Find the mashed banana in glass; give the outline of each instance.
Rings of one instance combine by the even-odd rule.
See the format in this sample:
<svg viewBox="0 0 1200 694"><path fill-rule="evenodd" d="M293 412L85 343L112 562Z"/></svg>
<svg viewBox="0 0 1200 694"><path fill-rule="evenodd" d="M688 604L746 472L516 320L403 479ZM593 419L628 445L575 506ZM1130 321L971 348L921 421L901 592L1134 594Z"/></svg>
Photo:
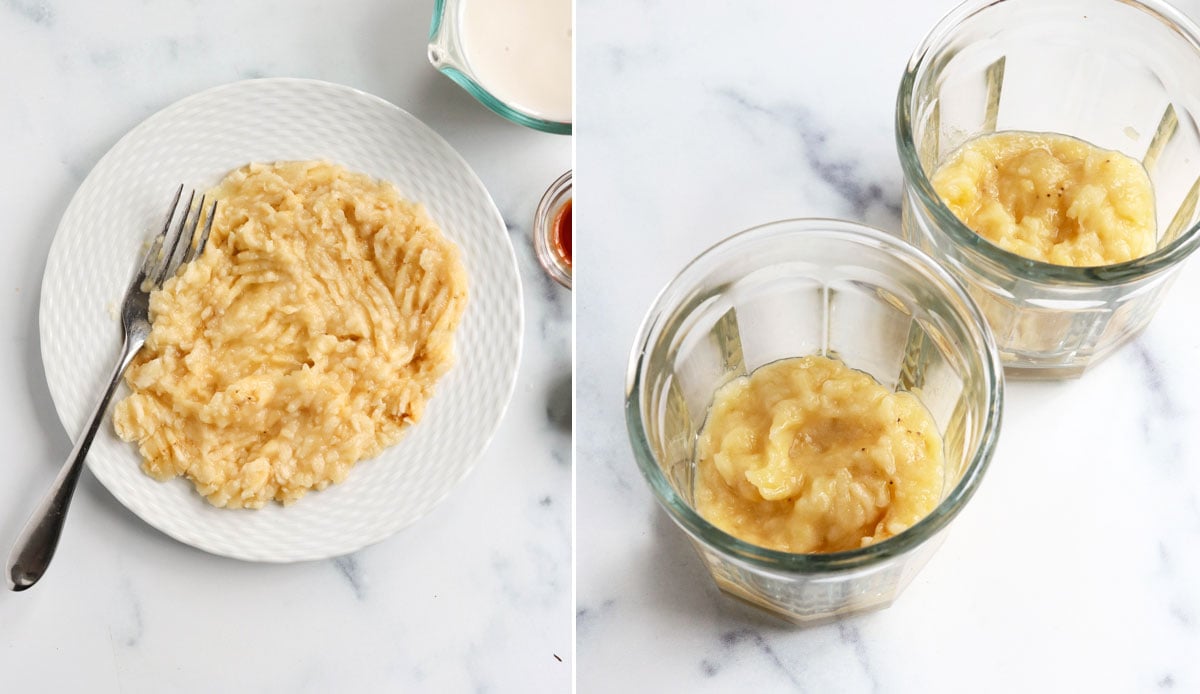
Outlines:
<svg viewBox="0 0 1200 694"><path fill-rule="evenodd" d="M951 154L932 176L932 185L945 204L964 224L1001 248L1028 258L1065 266L1098 266L1128 261L1152 252L1156 243L1156 222L1153 189L1148 174L1139 162L1119 152L1104 150L1076 138L1058 134L1009 131L973 138Z"/></svg>
<svg viewBox="0 0 1200 694"><path fill-rule="evenodd" d="M781 360L764 366L718 389L698 441L695 502L698 512L716 526L738 538L763 547L793 553L817 553L850 550L887 539L907 529L931 512L940 501L944 474L942 439L930 414L912 393L889 391L869 375L831 358L811 356Z"/></svg>
<svg viewBox="0 0 1200 694"><path fill-rule="evenodd" d="M223 507L260 507L270 500L292 503L309 491L342 481L356 461L373 456L402 437L406 427L420 419L437 380L451 367L453 336L467 302L467 280L457 247L444 237L422 206L403 200L392 185L322 161L248 165L229 174L209 195L221 201L205 252L150 296L152 333L125 377L133 393L116 406L113 423L121 438L138 443L145 471L161 481L184 474L210 503Z"/></svg>

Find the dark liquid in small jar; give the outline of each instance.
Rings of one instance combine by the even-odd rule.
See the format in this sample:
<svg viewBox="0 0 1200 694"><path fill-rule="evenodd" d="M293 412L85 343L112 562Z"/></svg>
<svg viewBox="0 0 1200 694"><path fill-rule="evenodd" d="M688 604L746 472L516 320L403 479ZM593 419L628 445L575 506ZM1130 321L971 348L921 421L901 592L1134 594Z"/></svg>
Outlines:
<svg viewBox="0 0 1200 694"><path fill-rule="evenodd" d="M565 261L568 266L572 265L572 200L568 200L557 212L554 222L554 242L555 250Z"/></svg>

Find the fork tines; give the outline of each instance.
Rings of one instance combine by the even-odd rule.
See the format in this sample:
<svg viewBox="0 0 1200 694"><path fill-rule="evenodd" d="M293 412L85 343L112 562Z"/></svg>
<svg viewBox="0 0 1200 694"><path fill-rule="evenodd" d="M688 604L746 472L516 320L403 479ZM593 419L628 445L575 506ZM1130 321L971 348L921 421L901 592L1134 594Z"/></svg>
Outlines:
<svg viewBox="0 0 1200 694"><path fill-rule="evenodd" d="M206 211L206 197L202 195L198 205L193 206L195 191L190 191L186 204L180 204L184 187L182 183L177 190L162 228L153 240L135 280L135 286L141 286L146 290L158 288L184 264L190 262L202 254L210 234L217 207L217 201L213 200ZM188 241L179 253L180 240L186 237ZM197 235L202 216L206 221ZM172 230L172 221L177 221ZM163 248L170 248L164 254Z"/></svg>

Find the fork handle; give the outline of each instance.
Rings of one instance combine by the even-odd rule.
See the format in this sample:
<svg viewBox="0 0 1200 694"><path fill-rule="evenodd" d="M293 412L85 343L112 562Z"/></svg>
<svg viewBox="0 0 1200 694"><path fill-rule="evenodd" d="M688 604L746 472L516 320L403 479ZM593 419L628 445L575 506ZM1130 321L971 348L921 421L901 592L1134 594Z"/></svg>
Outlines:
<svg viewBox="0 0 1200 694"><path fill-rule="evenodd" d="M77 441L69 457L49 490L27 522L16 542L10 555L7 566L11 590L22 591L32 586L42 577L55 553L66 517L89 449L104 418L104 414L123 373L145 340L132 341L127 338L123 345L121 356L113 371L106 389L94 409L83 434Z"/></svg>

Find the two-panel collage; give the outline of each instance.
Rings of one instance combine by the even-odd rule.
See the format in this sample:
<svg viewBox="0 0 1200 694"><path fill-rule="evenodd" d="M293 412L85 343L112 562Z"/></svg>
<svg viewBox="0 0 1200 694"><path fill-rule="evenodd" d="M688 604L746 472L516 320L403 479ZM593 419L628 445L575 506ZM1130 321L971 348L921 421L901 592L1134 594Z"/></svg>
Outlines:
<svg viewBox="0 0 1200 694"><path fill-rule="evenodd" d="M0 479L0 693L416 693L453 694L1200 692L1200 399L1200 320L1200 0L914 0L907 2L611 0L210 0L8 0L0 4L2 276L0 362L6 459Z"/></svg>

